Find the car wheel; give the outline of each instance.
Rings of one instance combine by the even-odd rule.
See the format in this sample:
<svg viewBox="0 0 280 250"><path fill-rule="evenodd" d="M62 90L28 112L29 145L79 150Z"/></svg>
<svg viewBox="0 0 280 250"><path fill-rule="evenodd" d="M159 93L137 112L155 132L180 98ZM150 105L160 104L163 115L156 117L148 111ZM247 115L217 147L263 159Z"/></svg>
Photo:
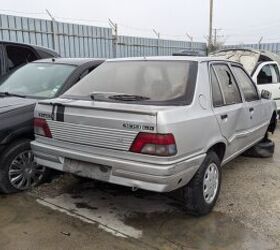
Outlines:
<svg viewBox="0 0 280 250"><path fill-rule="evenodd" d="M248 157L263 158L268 158L273 157L274 152L275 148L275 143L269 139L265 138L265 139L254 146L245 152L243 155Z"/></svg>
<svg viewBox="0 0 280 250"><path fill-rule="evenodd" d="M1 156L0 163L0 191L4 193L13 193L22 191L27 190L39 184L44 181L46 177L48 172L46 168L37 164L34 160L34 156L31 150L30 144L30 140L26 139L16 141L10 145L8 147Z"/></svg>
<svg viewBox="0 0 280 250"><path fill-rule="evenodd" d="M183 189L184 197L184 201L187 212L193 215L198 216L202 216L207 214L211 212L216 203L219 194L221 181L221 164L220 160L215 152L212 151L208 152L206 157L199 169L189 184L186 185Z"/></svg>

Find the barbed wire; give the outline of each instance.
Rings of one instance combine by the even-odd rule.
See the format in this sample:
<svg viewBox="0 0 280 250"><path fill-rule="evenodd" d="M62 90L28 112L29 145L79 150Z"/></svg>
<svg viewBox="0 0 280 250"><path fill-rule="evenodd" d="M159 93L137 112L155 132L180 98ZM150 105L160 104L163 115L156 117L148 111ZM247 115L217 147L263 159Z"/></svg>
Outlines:
<svg viewBox="0 0 280 250"><path fill-rule="evenodd" d="M269 34L272 30L277 29L280 24L280 20L276 20L271 22L259 24L249 25L246 26L244 31L240 31L240 27L232 28L223 28L224 33L226 37L239 37L238 39L239 41L233 41L229 39L231 43L239 42L243 40L247 40L247 38L253 38L253 37L257 39L260 36L255 34L261 32L262 35ZM55 14L54 18L58 20L66 20L85 23L92 23L101 24L105 26L109 26L108 21L99 19L87 19L70 17L56 16ZM146 28L133 26L122 23L118 23L119 27L130 30L143 32L152 36L153 32L153 28ZM49 15L45 12L36 12L20 11L8 9L0 9L1 12L5 12L9 13L29 15L41 15L46 17ZM189 41L189 40L186 34L171 34L159 32L162 38L175 38L182 39L182 41ZM280 37L276 38L270 37L269 35L264 39L267 41L280 41ZM204 36L197 37L199 36L194 36L197 42L202 41L206 41ZM235 30L237 32L231 32Z"/></svg>

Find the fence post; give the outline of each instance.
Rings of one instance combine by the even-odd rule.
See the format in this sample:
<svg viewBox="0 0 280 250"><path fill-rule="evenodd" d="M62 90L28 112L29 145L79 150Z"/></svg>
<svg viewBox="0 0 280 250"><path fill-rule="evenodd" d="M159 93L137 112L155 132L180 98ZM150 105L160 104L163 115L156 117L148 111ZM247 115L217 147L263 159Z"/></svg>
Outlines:
<svg viewBox="0 0 280 250"><path fill-rule="evenodd" d="M109 24L113 30L114 31L113 38L113 57L116 58L117 58L118 44L118 24L113 22L109 17Z"/></svg>
<svg viewBox="0 0 280 250"><path fill-rule="evenodd" d="M161 33L157 32L154 28L153 31L157 37L157 56L161 55L160 54L159 48L160 46L160 34Z"/></svg>
<svg viewBox="0 0 280 250"><path fill-rule="evenodd" d="M47 14L50 16L51 20L52 36L53 45L53 49L57 52L59 52L56 47L56 39L57 35L55 25L56 25L56 21L54 17L49 11L50 10L46 9Z"/></svg>
<svg viewBox="0 0 280 250"><path fill-rule="evenodd" d="M258 42L258 49L261 50L261 44L263 40L263 35Z"/></svg>

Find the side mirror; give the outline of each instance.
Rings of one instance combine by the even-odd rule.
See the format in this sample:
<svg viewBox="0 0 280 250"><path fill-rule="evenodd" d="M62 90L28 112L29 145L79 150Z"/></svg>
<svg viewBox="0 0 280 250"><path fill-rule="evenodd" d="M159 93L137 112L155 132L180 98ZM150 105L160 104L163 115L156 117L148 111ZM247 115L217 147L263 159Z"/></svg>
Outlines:
<svg viewBox="0 0 280 250"><path fill-rule="evenodd" d="M272 96L271 92L267 90L262 90L261 93L261 98L264 99L270 100Z"/></svg>

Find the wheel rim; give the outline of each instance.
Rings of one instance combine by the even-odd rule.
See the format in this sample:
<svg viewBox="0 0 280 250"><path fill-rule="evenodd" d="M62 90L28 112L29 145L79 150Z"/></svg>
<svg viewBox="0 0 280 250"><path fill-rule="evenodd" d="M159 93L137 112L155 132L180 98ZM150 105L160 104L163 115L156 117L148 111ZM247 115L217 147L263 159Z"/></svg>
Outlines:
<svg viewBox="0 0 280 250"><path fill-rule="evenodd" d="M17 189L20 190L25 190L29 189L29 188L37 185L42 179L45 171L45 167L38 165L34 160L34 156L31 150L27 150L27 151L22 152L15 157L10 165L9 170L9 180L12 186Z"/></svg>
<svg viewBox="0 0 280 250"><path fill-rule="evenodd" d="M215 163L211 163L207 168L204 175L203 186L203 191L204 199L207 204L211 204L215 199L217 195L219 186L219 171L217 166Z"/></svg>

